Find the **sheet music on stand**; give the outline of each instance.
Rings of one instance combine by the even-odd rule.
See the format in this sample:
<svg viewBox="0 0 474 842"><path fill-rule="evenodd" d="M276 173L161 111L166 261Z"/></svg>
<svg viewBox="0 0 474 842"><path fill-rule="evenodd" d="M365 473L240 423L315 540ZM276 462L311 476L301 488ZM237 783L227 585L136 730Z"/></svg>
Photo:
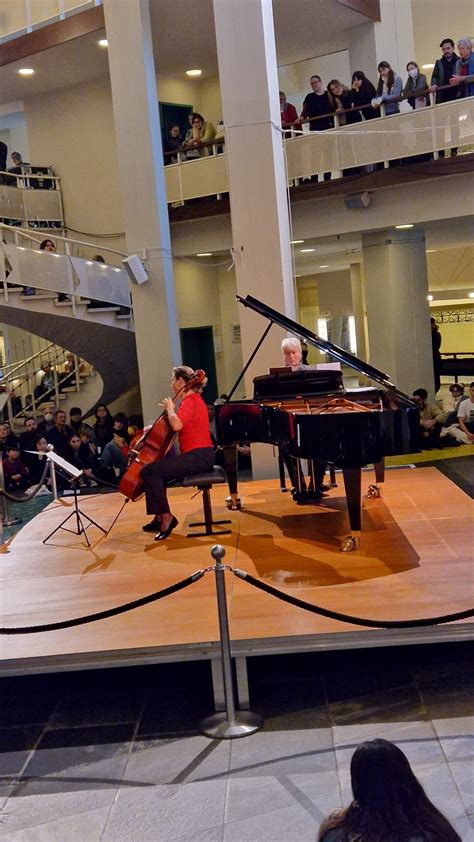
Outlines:
<svg viewBox="0 0 474 842"><path fill-rule="evenodd" d="M75 479L77 479L83 475L83 470L77 468L71 463L53 451L46 451L46 457L56 465L64 470L68 474Z"/></svg>

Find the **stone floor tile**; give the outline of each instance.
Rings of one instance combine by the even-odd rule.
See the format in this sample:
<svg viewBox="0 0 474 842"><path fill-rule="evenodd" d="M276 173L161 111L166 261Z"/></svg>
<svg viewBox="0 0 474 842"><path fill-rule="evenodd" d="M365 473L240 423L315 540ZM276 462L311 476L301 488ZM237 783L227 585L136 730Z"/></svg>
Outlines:
<svg viewBox="0 0 474 842"><path fill-rule="evenodd" d="M225 823L233 822L272 812L287 807L294 806L295 799L282 780L283 775L276 777L270 775L257 777L236 777L229 780L226 798Z"/></svg>
<svg viewBox="0 0 474 842"><path fill-rule="evenodd" d="M230 763L230 740L214 741L202 736L172 738L160 737L143 739L135 743L127 764L124 779L135 779L152 784L169 784L188 783L204 779L226 777Z"/></svg>
<svg viewBox="0 0 474 842"><path fill-rule="evenodd" d="M5 835L36 828L43 825L60 821L94 812L102 809L108 811L112 804L117 791L110 789L93 789L71 792L47 792L41 795L37 794L30 795L22 793L21 786L15 789L13 794L7 801L2 811L0 837L3 842ZM69 842L68 837L63 837L61 842ZM86 842L96 842L90 839Z"/></svg>
<svg viewBox="0 0 474 842"><path fill-rule="evenodd" d="M111 807L107 806L39 824L34 826L10 832L4 837L0 828L0 837L3 842L66 842L99 842Z"/></svg>
<svg viewBox="0 0 474 842"><path fill-rule="evenodd" d="M168 842L179 839L187 834L202 833L208 829L214 829L223 823L226 781L201 782L172 786L152 786L138 789L122 788L119 792L112 809L101 842L130 842L134 840L141 842Z"/></svg>
<svg viewBox="0 0 474 842"><path fill-rule="evenodd" d="M445 816L452 822L466 815L466 810L454 781L452 773L447 764L437 767L423 768L417 771L417 776L425 790L429 799L432 800Z"/></svg>
<svg viewBox="0 0 474 842"><path fill-rule="evenodd" d="M407 756L412 767L416 769L422 766L439 765L445 763L445 758L435 730L431 722L382 722L368 725L350 726L335 726L333 730L335 747L339 767L345 764L349 767L351 757L358 745L363 741L381 738L394 742Z"/></svg>
<svg viewBox="0 0 474 842"><path fill-rule="evenodd" d="M147 690L141 686L131 686L124 681L123 687L96 687L71 690L65 694L56 708L49 722L50 728L57 728L100 725L105 724L136 723L144 706Z"/></svg>
<svg viewBox="0 0 474 842"><path fill-rule="evenodd" d="M36 793L76 791L80 789L117 789L121 782L133 733L134 726L129 725L95 727L46 731L23 773L20 793L32 794Z"/></svg>
<svg viewBox="0 0 474 842"><path fill-rule="evenodd" d="M287 776L297 790L292 790L295 798L304 806L304 801L301 796L310 800L316 807L320 816L325 817L334 810L338 809L342 806L341 795L337 772L296 774Z"/></svg>
<svg viewBox="0 0 474 842"><path fill-rule="evenodd" d="M226 824L224 831L224 842L291 842L314 842L319 824L300 804L276 810L272 812L258 815L238 821Z"/></svg>
<svg viewBox="0 0 474 842"><path fill-rule="evenodd" d="M420 721L427 718L426 712L417 690L414 686L407 686L391 690L385 690L344 701L330 704L330 713L333 725L345 725L383 722Z"/></svg>
<svg viewBox="0 0 474 842"><path fill-rule="evenodd" d="M445 755L448 761L470 759L474 764L474 716L458 717L450 719L437 719L433 720L433 725L438 735Z"/></svg>
<svg viewBox="0 0 474 842"><path fill-rule="evenodd" d="M206 829L202 831L197 831L193 830L183 835L176 838L176 842L223 842L224 838L224 825L222 824L212 828Z"/></svg>
<svg viewBox="0 0 474 842"><path fill-rule="evenodd" d="M31 750L35 748L43 731L43 725L36 725L16 728L0 728L0 778L3 776L14 776L19 774L23 768L29 757Z"/></svg>
<svg viewBox="0 0 474 842"><path fill-rule="evenodd" d="M472 758L468 760L455 760L449 762L449 768L453 777L460 796L468 814L474 817L474 763Z"/></svg>
<svg viewBox="0 0 474 842"><path fill-rule="evenodd" d="M282 732L267 732L263 730L246 739L233 741L231 747L231 775L253 777L286 774L336 770L331 729L314 729L309 730Z"/></svg>

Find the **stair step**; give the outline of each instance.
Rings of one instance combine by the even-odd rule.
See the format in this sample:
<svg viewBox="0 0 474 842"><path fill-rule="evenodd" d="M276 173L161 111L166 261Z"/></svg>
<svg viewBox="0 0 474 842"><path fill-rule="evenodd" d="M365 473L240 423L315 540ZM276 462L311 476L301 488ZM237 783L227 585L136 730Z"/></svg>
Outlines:
<svg viewBox="0 0 474 842"><path fill-rule="evenodd" d="M18 293L18 292L22 293L24 289L24 287L23 286L20 286L16 287L8 288L8 293ZM2 291L3 289L3 284L2 286Z"/></svg>
<svg viewBox="0 0 474 842"><path fill-rule="evenodd" d="M104 307L100 307L88 308L88 312L91 313L118 312L119 312L120 308L119 306L106 306Z"/></svg>
<svg viewBox="0 0 474 842"><path fill-rule="evenodd" d="M36 300L55 299L58 295L54 293L50 294L46 294L24 295L20 295L20 300L30 300L32 297ZM12 291L14 290L9 290Z"/></svg>
<svg viewBox="0 0 474 842"><path fill-rule="evenodd" d="M115 317L119 320L129 320L132 318L131 314L120 314Z"/></svg>

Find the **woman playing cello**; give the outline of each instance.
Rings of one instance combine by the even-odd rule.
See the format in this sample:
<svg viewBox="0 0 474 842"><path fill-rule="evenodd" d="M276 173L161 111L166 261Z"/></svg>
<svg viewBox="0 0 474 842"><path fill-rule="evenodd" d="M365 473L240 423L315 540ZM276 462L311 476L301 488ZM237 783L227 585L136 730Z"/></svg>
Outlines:
<svg viewBox="0 0 474 842"><path fill-rule="evenodd" d="M180 454L167 456L142 468L141 475L146 497L147 513L155 516L152 521L142 528L146 531L156 532L155 540L165 540L178 524L178 520L170 511L166 493L167 483L191 475L212 470L214 463L214 451L211 440L207 408L200 394L204 384L196 380L195 384L186 391L177 411L172 397L165 398L162 404L166 412L168 422L172 430L178 433ZM173 367L171 383L174 397L185 388L187 384L196 379L195 371L187 366Z"/></svg>

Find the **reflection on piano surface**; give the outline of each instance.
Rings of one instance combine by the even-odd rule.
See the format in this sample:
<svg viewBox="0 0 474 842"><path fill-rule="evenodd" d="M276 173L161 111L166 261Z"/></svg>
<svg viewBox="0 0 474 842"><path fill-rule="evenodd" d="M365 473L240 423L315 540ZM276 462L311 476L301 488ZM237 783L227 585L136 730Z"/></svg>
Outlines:
<svg viewBox="0 0 474 842"><path fill-rule="evenodd" d="M310 466L329 462L342 469L346 494L351 533L342 543L342 549L347 551L357 546L361 527L361 467L374 463L377 483L384 480L384 456L418 451L420 447L419 411L413 401L390 382L387 375L315 334L250 296L244 299L237 295L239 301L294 335L301 336L309 343L379 384L383 388L367 387L344 390L341 371L284 369L254 378L254 399L226 403L216 406L217 441L224 449L224 461L229 483L228 508L239 508L236 444L265 442L278 447L280 455L280 479L284 488L284 462L295 487L294 497L299 502L310 502L315 499L301 485L300 460L309 460ZM378 485L369 487L369 496L379 496Z"/></svg>

